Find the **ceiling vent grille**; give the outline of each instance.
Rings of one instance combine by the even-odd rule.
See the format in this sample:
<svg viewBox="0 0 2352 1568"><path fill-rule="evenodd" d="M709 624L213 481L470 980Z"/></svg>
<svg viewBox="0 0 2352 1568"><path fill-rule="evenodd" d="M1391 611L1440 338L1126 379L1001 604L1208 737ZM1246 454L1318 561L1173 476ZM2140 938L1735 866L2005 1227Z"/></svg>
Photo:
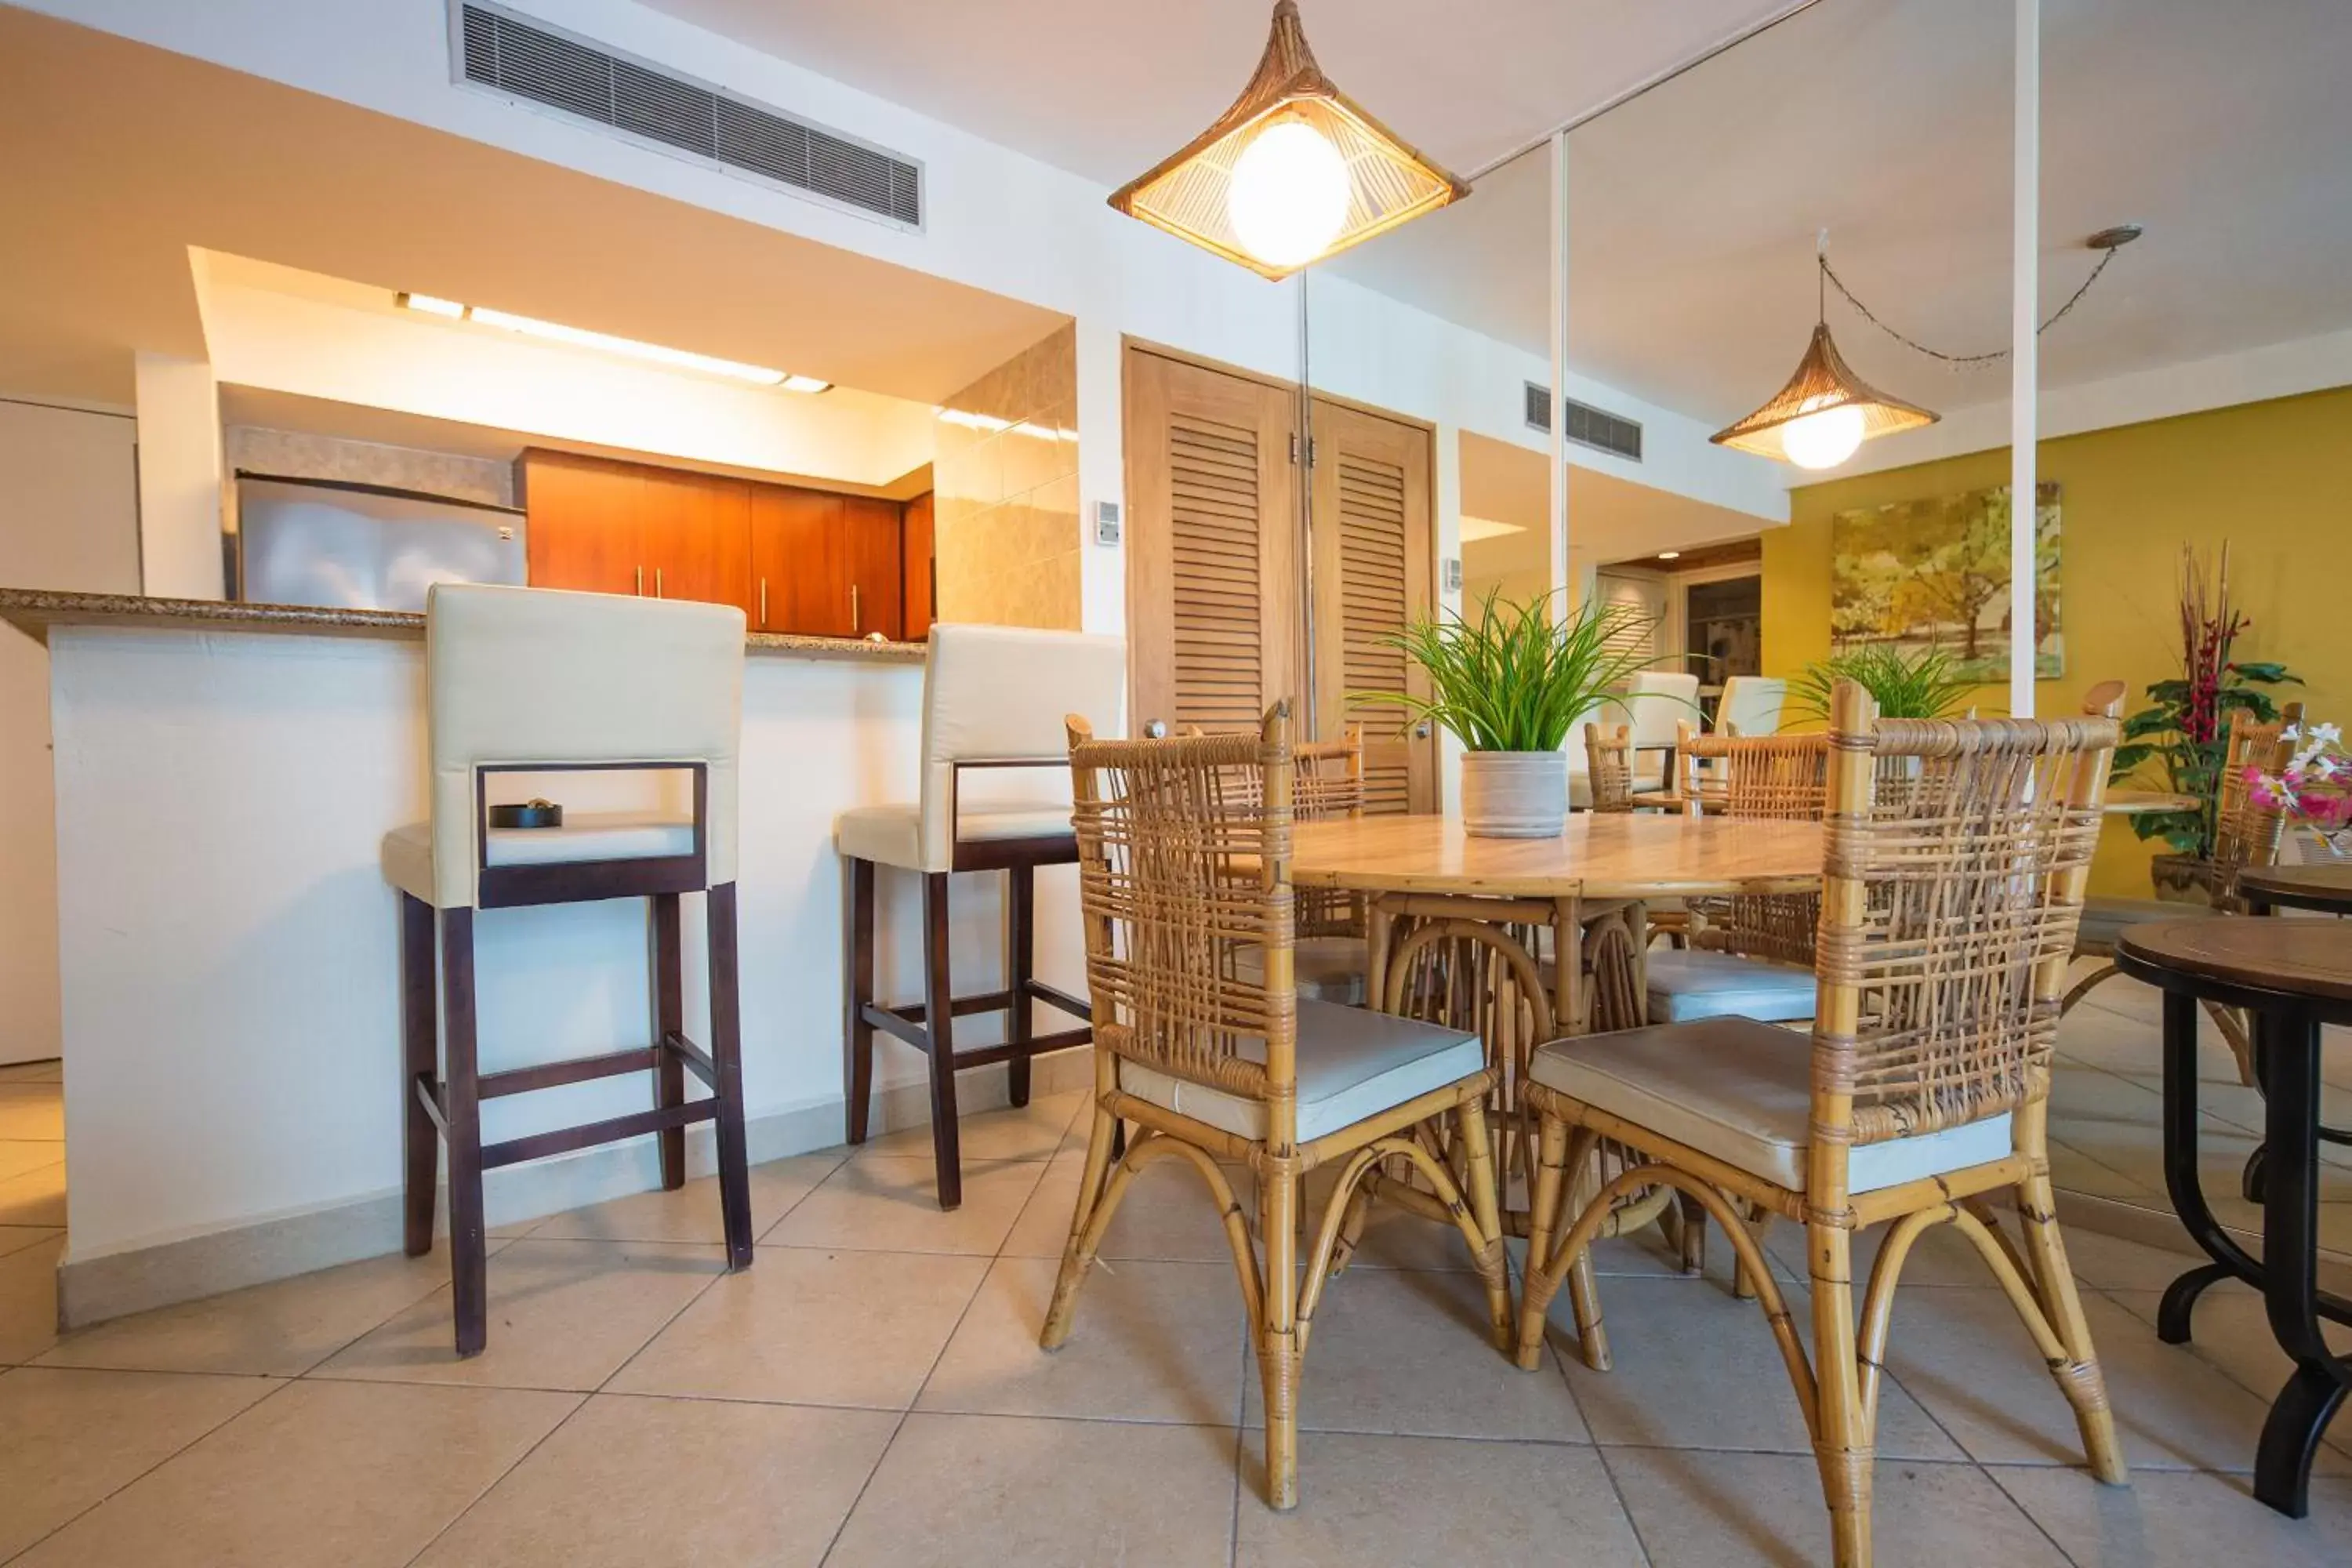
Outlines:
<svg viewBox="0 0 2352 1568"><path fill-rule="evenodd" d="M455 63L457 79L501 94L541 105L715 165L919 230L923 224L923 169L919 163L495 7L462 0L456 6Z"/></svg>
<svg viewBox="0 0 2352 1568"><path fill-rule="evenodd" d="M1643 461L1643 426L1640 423L1571 399L1566 399L1567 440L1636 462ZM1528 427L1549 434L1552 395L1549 388L1528 382L1525 385L1525 418Z"/></svg>

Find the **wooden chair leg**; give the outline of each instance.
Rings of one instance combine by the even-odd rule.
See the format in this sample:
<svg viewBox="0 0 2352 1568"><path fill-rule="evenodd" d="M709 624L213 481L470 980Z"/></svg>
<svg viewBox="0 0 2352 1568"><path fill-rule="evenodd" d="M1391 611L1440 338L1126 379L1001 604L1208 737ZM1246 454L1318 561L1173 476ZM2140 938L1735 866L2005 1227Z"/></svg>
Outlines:
<svg viewBox="0 0 2352 1568"><path fill-rule="evenodd" d="M463 1359L484 1350L487 1337L487 1269L478 1097L473 909L459 907L441 912L441 967L447 1066L446 1097L449 1174L453 1307L457 1354Z"/></svg>
<svg viewBox="0 0 2352 1568"><path fill-rule="evenodd" d="M924 878L925 1030L929 1040L929 1071L938 1201L942 1210L954 1210L961 1205L960 1131L956 1093L950 954L949 875L932 872Z"/></svg>
<svg viewBox="0 0 2352 1568"><path fill-rule="evenodd" d="M402 1081L404 1184L404 1252L411 1257L423 1256L430 1250L436 1215L440 1135L418 1092L438 1092L438 1035L436 998L436 915L432 906L404 892L400 895L404 1068Z"/></svg>
<svg viewBox="0 0 2352 1568"><path fill-rule="evenodd" d="M2032 1175L2018 1188L2017 1212L2023 1230L2023 1253L2033 1268L2035 1294L2066 1359L2050 1358L2052 1375L2074 1409L2091 1469L2105 1483L2120 1485L2126 1479L2126 1469L2103 1378L2055 1215L2054 1198L2045 1160L2036 1160Z"/></svg>
<svg viewBox="0 0 2352 1568"><path fill-rule="evenodd" d="M1871 1498L1874 1456L1871 1413L1864 1406L1853 1310L1851 1229L1815 1221L1808 1225L1817 1388L1817 1427L1813 1435L1816 1458L1832 1524L1832 1560L1837 1568L1869 1568L1871 1558Z"/></svg>
<svg viewBox="0 0 2352 1568"><path fill-rule="evenodd" d="M748 1149L741 1078L739 929L736 884L730 882L712 887L705 895L711 1027L710 1056L714 1075L716 1154L730 1270L750 1268L753 1255L752 1221L748 1180Z"/></svg>
<svg viewBox="0 0 2352 1568"><path fill-rule="evenodd" d="M650 899L650 941L655 1010L654 1026L656 1053L655 1102L656 1109L670 1109L686 1103L683 1062L667 1043L684 1032L684 978L678 894L660 894ZM686 1180L685 1128L664 1129L656 1138L663 1189L682 1189Z"/></svg>
<svg viewBox="0 0 2352 1568"><path fill-rule="evenodd" d="M1294 1158L1270 1158L1259 1174L1258 1196L1265 1258L1262 1323L1255 1325L1265 1408L1265 1459L1268 1506L1281 1511L1297 1504L1297 1401L1303 1362L1297 1325L1299 1178Z"/></svg>
<svg viewBox="0 0 2352 1568"><path fill-rule="evenodd" d="M1034 965L1034 868L1024 865L1009 868L1006 910L1007 981L1010 1001L1006 1022L1008 1044L1024 1046L1034 1037L1034 1003L1028 991ZM1007 1062L1009 1102L1016 1108L1028 1105L1031 1095L1031 1058L1017 1051Z"/></svg>
<svg viewBox="0 0 2352 1568"><path fill-rule="evenodd" d="M1694 1196L1685 1193L1676 1194L1676 1208L1680 1218L1677 1238L1680 1271L1686 1276L1699 1276L1705 1273L1706 1245L1706 1211Z"/></svg>
<svg viewBox="0 0 2352 1568"><path fill-rule="evenodd" d="M1117 1156L1111 1149L1115 1131L1119 1123L1097 1104L1093 1111L1086 1162L1069 1234L1049 1310L1039 1339L1042 1350L1058 1350L1066 1341L1073 1324L1078 1293L1091 1269L1094 1253L1086 1244L1092 1213L1102 1196L1105 1174Z"/></svg>
<svg viewBox="0 0 2352 1568"><path fill-rule="evenodd" d="M1516 1328L1503 1237L1496 1169L1492 1152L1484 1101L1473 1100L1462 1104L1457 1114L1466 1170L1461 1184L1485 1246L1474 1258L1487 1293L1492 1336L1496 1348L1507 1354L1512 1351Z"/></svg>
<svg viewBox="0 0 2352 1568"><path fill-rule="evenodd" d="M852 1145L862 1144L867 1136L870 1106L875 1029L864 1014L874 994L875 867L871 860L852 858L844 861L845 1069L845 1142Z"/></svg>
<svg viewBox="0 0 2352 1568"><path fill-rule="evenodd" d="M2260 1088L2261 1079L2247 1015L2239 1009L2207 1000L2201 1004L2231 1050L2242 1087Z"/></svg>

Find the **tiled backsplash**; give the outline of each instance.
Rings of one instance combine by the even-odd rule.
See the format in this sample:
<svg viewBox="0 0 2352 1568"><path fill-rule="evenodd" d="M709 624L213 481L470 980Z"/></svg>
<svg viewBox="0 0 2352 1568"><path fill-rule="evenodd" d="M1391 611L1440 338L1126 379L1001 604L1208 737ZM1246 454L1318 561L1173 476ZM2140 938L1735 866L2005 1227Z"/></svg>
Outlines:
<svg viewBox="0 0 2352 1568"><path fill-rule="evenodd" d="M512 462L248 426L232 426L224 430L224 472L234 498L234 474L240 469L286 477L370 484L480 503L506 506L514 505L514 470Z"/></svg>
<svg viewBox="0 0 2352 1568"><path fill-rule="evenodd" d="M1075 326L1066 325L949 399L940 416L934 467L937 593L940 619L1074 630L1082 626L1080 504L1077 479Z"/></svg>

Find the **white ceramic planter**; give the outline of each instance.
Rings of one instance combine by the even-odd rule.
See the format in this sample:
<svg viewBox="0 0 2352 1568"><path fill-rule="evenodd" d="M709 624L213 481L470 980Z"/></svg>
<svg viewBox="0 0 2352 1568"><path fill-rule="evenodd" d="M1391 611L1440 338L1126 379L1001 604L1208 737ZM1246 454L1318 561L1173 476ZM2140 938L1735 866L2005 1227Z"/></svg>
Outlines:
<svg viewBox="0 0 2352 1568"><path fill-rule="evenodd" d="M1462 810L1465 831L1474 836L1518 838L1556 837L1564 831L1568 809L1568 758L1560 752L1469 752L1463 754L1461 782Z"/></svg>

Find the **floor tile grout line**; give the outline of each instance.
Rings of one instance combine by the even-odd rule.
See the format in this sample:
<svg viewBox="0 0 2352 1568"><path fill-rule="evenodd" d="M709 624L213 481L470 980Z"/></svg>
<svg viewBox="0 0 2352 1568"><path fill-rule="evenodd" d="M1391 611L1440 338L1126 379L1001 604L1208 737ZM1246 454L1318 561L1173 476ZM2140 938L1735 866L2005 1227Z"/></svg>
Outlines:
<svg viewBox="0 0 2352 1568"><path fill-rule="evenodd" d="M587 1391L566 1390L578 1395L572 1407L445 1522L405 1563L412 1566L513 1474L600 1394L662 1333L728 1274L724 1268L710 1277L656 1327L598 1385ZM508 1245L530 1237L529 1231L523 1237L509 1238Z"/></svg>
<svg viewBox="0 0 2352 1568"><path fill-rule="evenodd" d="M1977 1468L2003 1497L2026 1518L2052 1546L2061 1559L2074 1568L2095 1568L2095 1564L2085 1564L2070 1552L2026 1503L2004 1483L2000 1473L1994 1467L1979 1464ZM2094 1477L2092 1484L2100 1485Z"/></svg>
<svg viewBox="0 0 2352 1568"><path fill-rule="evenodd" d="M290 1379L271 1380L278 1384L259 1398L230 1413L111 1489L1 1562L15 1562L109 1502L236 1421L279 1395L298 1380ZM82 1369L38 1368L18 1370L67 1371Z"/></svg>
<svg viewBox="0 0 2352 1568"><path fill-rule="evenodd" d="M828 1563L848 1525L895 1446L949 1348L982 1294L997 1263L1003 1259L1013 1228L1018 1225L1020 1210L1016 1208L986 1268L980 1272L972 1289L956 1321L944 1336L931 1363L914 1390L856 1493L842 1515L819 1558L817 1568ZM1038 1163L1038 1173L1020 1205L1024 1209L1045 1177L1045 1163ZM935 1187L932 1200L938 1201Z"/></svg>
<svg viewBox="0 0 2352 1568"><path fill-rule="evenodd" d="M510 1463L491 1478L404 1562L404 1568L411 1568L476 1507L501 1485L584 1408L594 1396L593 1393L578 1394L572 1407Z"/></svg>

